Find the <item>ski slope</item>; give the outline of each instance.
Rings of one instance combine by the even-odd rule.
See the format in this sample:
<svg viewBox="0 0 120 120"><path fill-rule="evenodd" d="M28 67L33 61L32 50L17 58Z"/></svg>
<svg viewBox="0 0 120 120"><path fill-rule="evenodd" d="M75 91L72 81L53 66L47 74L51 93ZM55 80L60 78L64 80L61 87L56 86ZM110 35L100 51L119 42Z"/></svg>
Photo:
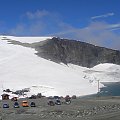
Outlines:
<svg viewBox="0 0 120 120"><path fill-rule="evenodd" d="M0 36L0 94L3 94L3 90L8 89L13 90L11 91L21 90L26 88L30 90L30 91L25 94L28 96L30 96L34 94L41 93L46 96L50 96L57 95L61 96L70 95L75 95L79 96L97 93L98 91L98 80L101 82L111 82L115 81L115 82L119 81L120 75L120 67L119 65L109 64L107 63L98 65L90 69L88 68L75 65L71 64L65 65L63 63L59 64L53 62L42 58L35 55L36 51L32 48L25 47L18 45L8 44L8 40L12 40L19 41L23 43L32 43L46 40L51 38L53 37L24 37L4 36ZM102 83L99 87L103 87Z"/></svg>

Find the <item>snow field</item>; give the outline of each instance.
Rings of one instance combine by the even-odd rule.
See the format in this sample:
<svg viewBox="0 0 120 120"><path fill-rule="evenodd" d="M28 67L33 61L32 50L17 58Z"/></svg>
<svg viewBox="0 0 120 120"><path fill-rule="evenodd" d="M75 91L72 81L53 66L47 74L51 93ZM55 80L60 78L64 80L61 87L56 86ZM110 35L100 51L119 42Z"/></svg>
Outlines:
<svg viewBox="0 0 120 120"><path fill-rule="evenodd" d="M103 82L108 81L119 81L118 77L119 77L119 73L117 77L115 73L115 72L120 73L120 66L112 64L101 64L96 66L92 68L91 69L71 64L66 65L62 64L58 64L48 60L41 58L34 54L36 52L34 49L17 45L9 44L8 45L7 40L2 40L3 36L0 36L0 89L0 94L4 93L3 92L3 89L8 89L8 88L14 91L26 88L30 88L30 92L27 93L27 97L33 94L42 93L43 95L50 96L55 95L64 96L69 94L70 95L76 95L78 96L92 94L97 93L98 89L97 82L98 79ZM25 43L25 42L32 43L42 41L48 39L48 37L22 37L4 36L7 38L13 40L19 41ZM100 84L101 88L104 85Z"/></svg>

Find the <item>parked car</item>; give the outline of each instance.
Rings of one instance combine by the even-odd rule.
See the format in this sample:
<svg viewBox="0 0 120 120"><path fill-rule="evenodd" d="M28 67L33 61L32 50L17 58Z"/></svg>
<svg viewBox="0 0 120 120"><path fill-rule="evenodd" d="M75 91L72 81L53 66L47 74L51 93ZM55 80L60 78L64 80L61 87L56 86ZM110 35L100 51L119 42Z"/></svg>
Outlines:
<svg viewBox="0 0 120 120"><path fill-rule="evenodd" d="M56 105L55 104L53 100L49 100L48 103L48 105L52 106Z"/></svg>
<svg viewBox="0 0 120 120"><path fill-rule="evenodd" d="M68 94L65 98L65 102L66 104L70 104L71 102L71 98Z"/></svg>
<svg viewBox="0 0 120 120"><path fill-rule="evenodd" d="M19 103L17 102L14 103L14 108L19 108Z"/></svg>
<svg viewBox="0 0 120 120"><path fill-rule="evenodd" d="M5 103L4 105L3 103L3 108L9 108L9 104Z"/></svg>
<svg viewBox="0 0 120 120"><path fill-rule="evenodd" d="M54 99L60 99L60 97L58 96L54 96Z"/></svg>
<svg viewBox="0 0 120 120"><path fill-rule="evenodd" d="M74 96L73 94L72 99L76 99L77 98L75 94Z"/></svg>
<svg viewBox="0 0 120 120"><path fill-rule="evenodd" d="M22 101L22 106L25 107L29 107L28 102L26 101Z"/></svg>
<svg viewBox="0 0 120 120"><path fill-rule="evenodd" d="M31 102L30 106L32 107L36 107L35 102Z"/></svg>
<svg viewBox="0 0 120 120"><path fill-rule="evenodd" d="M68 99L64 101L66 102L65 103L68 105L72 102L70 101L72 100Z"/></svg>
<svg viewBox="0 0 120 120"><path fill-rule="evenodd" d="M61 101L58 99L56 99L55 104L57 105L61 105Z"/></svg>

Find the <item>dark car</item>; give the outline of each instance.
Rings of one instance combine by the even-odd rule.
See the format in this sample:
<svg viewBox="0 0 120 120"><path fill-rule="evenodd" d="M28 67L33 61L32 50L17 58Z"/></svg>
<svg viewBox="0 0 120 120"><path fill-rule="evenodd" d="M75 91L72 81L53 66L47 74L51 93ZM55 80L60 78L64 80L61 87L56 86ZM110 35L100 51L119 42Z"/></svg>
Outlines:
<svg viewBox="0 0 120 120"><path fill-rule="evenodd" d="M61 101L58 99L56 99L55 104L57 105L61 105Z"/></svg>
<svg viewBox="0 0 120 120"><path fill-rule="evenodd" d="M56 105L55 104L53 100L49 100L48 103L48 105L52 106Z"/></svg>
<svg viewBox="0 0 120 120"><path fill-rule="evenodd" d="M69 99L64 101L66 102L65 103L69 105L71 102L71 100Z"/></svg>
<svg viewBox="0 0 120 120"><path fill-rule="evenodd" d="M35 102L31 102L30 106L32 107L36 107Z"/></svg>
<svg viewBox="0 0 120 120"><path fill-rule="evenodd" d="M70 98L68 94L65 98L65 102L66 104L70 104L71 102L71 96Z"/></svg>
<svg viewBox="0 0 120 120"><path fill-rule="evenodd" d="M54 99L60 99L60 97L58 96L54 96Z"/></svg>
<svg viewBox="0 0 120 120"><path fill-rule="evenodd" d="M5 103L4 105L3 103L3 108L9 108L9 104Z"/></svg>
<svg viewBox="0 0 120 120"><path fill-rule="evenodd" d="M17 102L14 103L14 108L19 108L19 103Z"/></svg>

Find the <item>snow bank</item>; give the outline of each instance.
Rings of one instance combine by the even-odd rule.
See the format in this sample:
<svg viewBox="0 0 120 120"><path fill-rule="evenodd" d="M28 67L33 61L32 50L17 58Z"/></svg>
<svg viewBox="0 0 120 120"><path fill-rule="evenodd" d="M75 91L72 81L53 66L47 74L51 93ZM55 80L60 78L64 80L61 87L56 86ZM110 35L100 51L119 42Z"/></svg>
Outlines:
<svg viewBox="0 0 120 120"><path fill-rule="evenodd" d="M0 37L0 83L0 94L2 94L3 89L10 89L13 91L20 90L26 88L30 88L30 92L27 93L28 97L29 96L33 94L42 93L42 94L47 96L56 95L64 96L68 94L71 95L78 95L76 96L86 95L90 94L97 93L98 88L97 84L98 86L97 80L104 81L110 81L114 80L113 77L116 77L116 81L118 80L116 76L114 75L109 76L107 71L109 68L109 72L111 71L110 69L111 67L116 68L116 66L105 64L99 65L91 69L70 64L67 66L63 64L58 64L48 60L41 58L34 54L36 51L33 49L25 47L18 45L7 44L7 41L1 39L4 37ZM36 42L38 41L38 37L14 37L8 36L7 38L15 40L22 42L26 42L31 43ZM39 40L44 40L49 38L45 38L47 37L41 38L39 36ZM117 66L119 70L116 71L120 73L120 66Z"/></svg>
<svg viewBox="0 0 120 120"><path fill-rule="evenodd" d="M4 39L8 39L18 41L24 43L33 43L47 40L48 39L52 39L54 37L22 37L8 36L0 36L0 37Z"/></svg>

